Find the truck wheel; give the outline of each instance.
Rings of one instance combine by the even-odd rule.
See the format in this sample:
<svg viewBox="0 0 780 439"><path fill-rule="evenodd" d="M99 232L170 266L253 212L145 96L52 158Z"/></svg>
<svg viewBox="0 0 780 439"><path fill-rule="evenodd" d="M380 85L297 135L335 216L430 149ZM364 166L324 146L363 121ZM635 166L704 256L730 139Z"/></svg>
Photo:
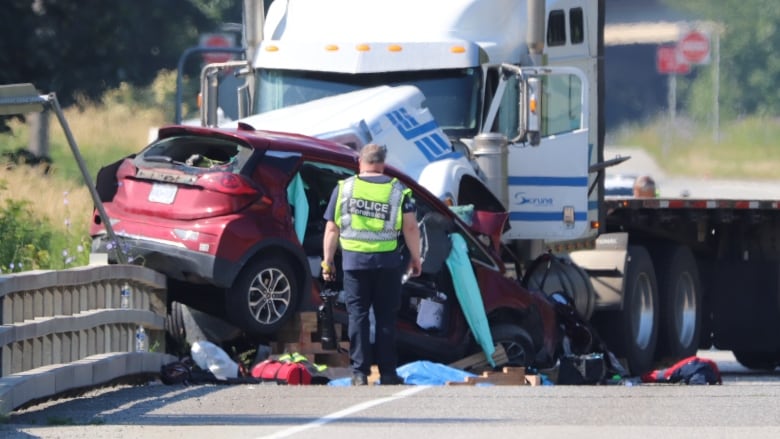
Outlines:
<svg viewBox="0 0 780 439"><path fill-rule="evenodd" d="M780 363L780 357L777 353L767 352L757 352L737 351L733 351L734 356L741 365L749 369L756 370L767 371L772 372Z"/></svg>
<svg viewBox="0 0 780 439"><path fill-rule="evenodd" d="M276 332L294 315L299 299L299 293L293 271L284 259L277 257L256 259L244 268L226 295L226 310L229 320L250 335L268 335Z"/></svg>
<svg viewBox="0 0 780 439"><path fill-rule="evenodd" d="M625 275L622 310L616 311L608 311L596 313L593 322L606 344L607 348L619 358L623 358L627 361L629 370L632 375L640 375L653 369L653 361L658 335L658 297L656 276L650 255L644 247L634 245L628 247L629 258Z"/></svg>
<svg viewBox="0 0 780 439"><path fill-rule="evenodd" d="M518 325L506 323L502 323L496 325L491 328L491 332L494 344L502 346L506 352L508 359L507 364L497 364L497 366L517 366L530 367L534 364L535 354L534 345L531 337L527 331Z"/></svg>
<svg viewBox="0 0 780 439"><path fill-rule="evenodd" d="M702 296L697 265L692 253L687 247L677 246L669 252L664 252L654 259L656 264L659 290L660 312L658 347L659 358L667 357L677 360L695 355L698 349L701 329L702 309Z"/></svg>

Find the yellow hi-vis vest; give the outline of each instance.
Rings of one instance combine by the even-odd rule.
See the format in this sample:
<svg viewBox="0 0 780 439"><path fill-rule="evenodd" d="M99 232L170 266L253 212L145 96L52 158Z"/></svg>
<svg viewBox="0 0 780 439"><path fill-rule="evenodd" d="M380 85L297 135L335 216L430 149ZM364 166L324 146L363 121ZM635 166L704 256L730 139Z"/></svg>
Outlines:
<svg viewBox="0 0 780 439"><path fill-rule="evenodd" d="M402 225L402 201L405 195L410 194L411 190L407 188L395 178L386 183L374 183L362 180L355 176L339 182L339 189L334 216L335 222L340 230L339 241L342 249L362 253L373 253L394 251L398 244L398 238Z"/></svg>

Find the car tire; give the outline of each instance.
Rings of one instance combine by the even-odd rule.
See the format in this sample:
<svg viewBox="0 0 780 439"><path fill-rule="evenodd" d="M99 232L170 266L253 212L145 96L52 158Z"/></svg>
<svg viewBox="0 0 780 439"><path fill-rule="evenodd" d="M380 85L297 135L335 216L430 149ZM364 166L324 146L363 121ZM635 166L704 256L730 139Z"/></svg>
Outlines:
<svg viewBox="0 0 780 439"><path fill-rule="evenodd" d="M167 352L178 356L186 351L186 347L187 343L186 338L186 328L183 321L183 317L182 304L176 301L172 301L169 306L169 310L165 321Z"/></svg>
<svg viewBox="0 0 780 439"><path fill-rule="evenodd" d="M519 325L508 323L500 323L491 327L491 332L494 344L502 346L506 352L508 360L506 364L497 364L496 367L505 366L520 366L528 368L533 365L535 358L535 353L534 344L531 337L527 331Z"/></svg>
<svg viewBox="0 0 780 439"><path fill-rule="evenodd" d="M294 272L282 257L259 258L249 263L241 272L232 286L228 289L226 297L226 311L229 321L252 336L268 335L277 332L296 312L300 294Z"/></svg>
<svg viewBox="0 0 780 439"><path fill-rule="evenodd" d="M175 301L171 302L169 311L166 317L166 330L171 337L175 339L182 339L186 338L186 330L183 319L182 303Z"/></svg>

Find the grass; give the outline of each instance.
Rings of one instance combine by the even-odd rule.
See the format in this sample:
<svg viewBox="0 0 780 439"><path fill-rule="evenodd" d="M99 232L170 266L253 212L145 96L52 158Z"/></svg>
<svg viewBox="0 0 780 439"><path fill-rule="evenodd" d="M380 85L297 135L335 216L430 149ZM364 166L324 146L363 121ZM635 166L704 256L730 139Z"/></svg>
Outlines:
<svg viewBox="0 0 780 439"><path fill-rule="evenodd" d="M164 124L162 116L152 114L131 116L124 113L124 109L105 110L99 107L93 107L83 111L73 108L64 110L65 116L80 153L93 180L101 167L112 163L132 153L138 152L149 143L150 131ZM52 117L50 121L50 145L49 154L58 177L75 182L83 182L82 174L64 132L56 118ZM24 124L16 120L10 123L13 134L0 135L0 152L9 153L26 147L29 141L28 131Z"/></svg>
<svg viewBox="0 0 780 439"><path fill-rule="evenodd" d="M638 146L648 151L668 175L714 178L729 178L755 180L777 180L780 164L780 119L755 118L753 117L723 124L720 129L717 142L712 127L697 126L683 119L679 119L671 129L668 120L660 120L641 126L625 127L616 133L611 143L626 146Z"/></svg>
<svg viewBox="0 0 780 439"><path fill-rule="evenodd" d="M4 203L6 199L27 200L33 203L32 207L40 218L48 219L54 229L64 233L85 230L86 225L90 220L92 209L92 201L87 187L78 183L60 178L56 175L45 175L40 167L32 168L25 166L15 166L11 167L0 167L0 183L4 189L0 189L0 203Z"/></svg>

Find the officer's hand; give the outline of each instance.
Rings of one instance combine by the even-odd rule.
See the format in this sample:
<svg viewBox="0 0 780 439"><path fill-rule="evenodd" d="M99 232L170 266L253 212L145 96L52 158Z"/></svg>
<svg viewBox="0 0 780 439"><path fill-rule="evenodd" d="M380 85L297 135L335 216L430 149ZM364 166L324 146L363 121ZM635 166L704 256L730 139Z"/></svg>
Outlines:
<svg viewBox="0 0 780 439"><path fill-rule="evenodd" d="M412 259L409 264L407 271L408 272L410 277L416 277L420 275L422 267L421 268L422 262L422 261L419 257L417 258L412 258Z"/></svg>
<svg viewBox="0 0 780 439"><path fill-rule="evenodd" d="M321 264L322 272L322 276L323 280L327 282L331 282L336 280L336 269L334 264L323 260Z"/></svg>

